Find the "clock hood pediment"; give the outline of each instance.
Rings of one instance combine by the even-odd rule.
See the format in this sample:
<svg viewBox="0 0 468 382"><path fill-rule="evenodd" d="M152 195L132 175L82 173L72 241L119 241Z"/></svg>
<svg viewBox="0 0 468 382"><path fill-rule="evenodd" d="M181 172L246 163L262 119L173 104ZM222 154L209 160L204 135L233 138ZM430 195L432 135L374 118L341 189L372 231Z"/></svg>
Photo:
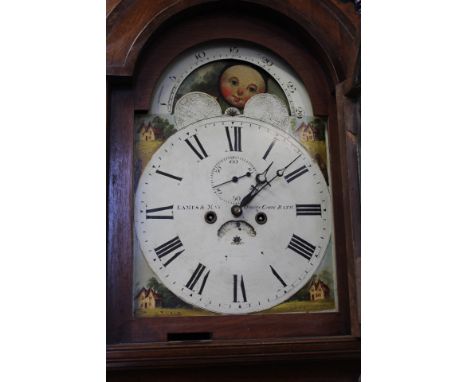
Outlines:
<svg viewBox="0 0 468 382"><path fill-rule="evenodd" d="M350 74L351 68L343 66L343 62L353 62L356 52L359 37L360 21L351 4L343 4L334 0L324 0L311 2L305 7L298 5L294 0L278 1L246 0L235 2L215 0L196 0L183 2L171 0L152 2L138 0L134 2L110 0L107 3L107 74L115 76L132 76L135 71L138 61L154 35L162 32L170 25L178 22L193 23L195 27L201 27L214 20L217 14L226 16L221 28L215 28L217 36L242 39L240 28L230 28L225 25L226 21L237 22L249 18L253 28L244 35L247 39L254 38L257 24L265 23L273 27L279 23L300 31L323 61L338 82ZM240 19L232 13L239 12ZM209 27L211 37L213 29ZM193 30L199 32L199 28Z"/></svg>

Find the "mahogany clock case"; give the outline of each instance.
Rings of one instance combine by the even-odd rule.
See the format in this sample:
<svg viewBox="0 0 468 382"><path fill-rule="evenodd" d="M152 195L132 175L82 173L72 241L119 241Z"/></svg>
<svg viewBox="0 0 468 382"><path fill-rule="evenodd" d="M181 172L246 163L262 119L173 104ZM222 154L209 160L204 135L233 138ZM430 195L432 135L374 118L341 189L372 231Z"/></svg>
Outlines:
<svg viewBox="0 0 468 382"><path fill-rule="evenodd" d="M268 7L263 1L218 2L194 1L167 8L147 22L146 26L127 49L125 60L118 59L124 49L125 38L109 43L118 34L124 35L125 26L131 29L132 17L143 16L145 9L136 5L123 10L108 21L108 142L107 335L109 347L107 360L118 367L123 352L131 350L166 352L168 340L193 339L209 340L206 346L197 345L208 358L226 352L225 356L236 352L231 344L245 344L244 350L260 341L273 341L276 345L269 347L272 357L278 352L283 353L290 343L298 343L298 349L318 355L322 349L356 358L359 351L359 327L355 265L359 231L355 226L358 221L357 160L350 149L344 120L347 106L346 94L355 88L352 78L355 68L356 48L344 45L334 36L329 37L325 31L290 7L287 2L272 1ZM133 122L135 114L145 113L149 110L155 85L165 68L181 53L194 46L216 40L228 41L242 41L259 45L283 58L303 81L311 99L315 115L328 118L328 123L332 194L339 311L316 314L256 315L133 319L132 275L133 255L132 239L133 213ZM330 23L330 29L338 25L356 40L357 29L343 17ZM141 346L142 342L157 344ZM257 348L261 353L269 350ZM304 15L312 13L310 8Z"/></svg>

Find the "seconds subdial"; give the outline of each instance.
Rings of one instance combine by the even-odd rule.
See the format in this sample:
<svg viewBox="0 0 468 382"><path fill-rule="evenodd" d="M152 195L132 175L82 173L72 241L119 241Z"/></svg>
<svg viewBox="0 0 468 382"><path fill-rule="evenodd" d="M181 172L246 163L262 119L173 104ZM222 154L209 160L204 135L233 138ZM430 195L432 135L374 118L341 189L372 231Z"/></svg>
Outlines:
<svg viewBox="0 0 468 382"><path fill-rule="evenodd" d="M249 192L252 180L257 172L255 168L251 162L244 158L239 156L227 156L216 163L212 170L210 175L211 187L215 194L224 202L235 205L239 204L243 196Z"/></svg>

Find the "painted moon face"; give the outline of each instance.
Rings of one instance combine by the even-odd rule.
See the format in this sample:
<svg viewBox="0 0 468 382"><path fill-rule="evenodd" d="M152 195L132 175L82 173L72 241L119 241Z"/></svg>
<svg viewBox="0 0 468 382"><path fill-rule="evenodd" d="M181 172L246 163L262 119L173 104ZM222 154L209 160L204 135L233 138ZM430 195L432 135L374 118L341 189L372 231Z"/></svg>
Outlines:
<svg viewBox="0 0 468 382"><path fill-rule="evenodd" d="M265 81L260 73L252 67L245 65L235 65L226 69L221 76L220 83L220 87L221 93L225 100L231 105L239 108L243 108L248 100L256 94L264 93L266 89Z"/></svg>

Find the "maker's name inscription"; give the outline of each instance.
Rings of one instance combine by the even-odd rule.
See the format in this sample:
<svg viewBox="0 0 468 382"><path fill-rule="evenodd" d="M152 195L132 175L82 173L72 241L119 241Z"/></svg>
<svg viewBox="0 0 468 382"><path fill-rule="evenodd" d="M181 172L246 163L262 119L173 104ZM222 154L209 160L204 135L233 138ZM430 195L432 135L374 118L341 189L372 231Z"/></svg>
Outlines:
<svg viewBox="0 0 468 382"><path fill-rule="evenodd" d="M217 204L178 204L174 206L176 210L220 210L227 207ZM293 210L295 207L295 205L280 204L270 205L265 204L261 205L249 205L244 207L244 209L265 210Z"/></svg>

